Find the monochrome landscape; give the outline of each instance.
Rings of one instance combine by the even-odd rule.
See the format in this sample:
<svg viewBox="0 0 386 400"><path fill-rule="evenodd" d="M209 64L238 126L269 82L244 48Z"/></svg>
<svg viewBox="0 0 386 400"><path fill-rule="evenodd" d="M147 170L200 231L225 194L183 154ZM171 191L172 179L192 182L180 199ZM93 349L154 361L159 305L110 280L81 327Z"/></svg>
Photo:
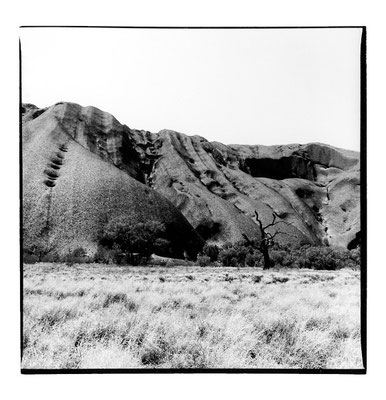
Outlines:
<svg viewBox="0 0 386 400"><path fill-rule="evenodd" d="M21 103L23 300L22 369L78 370L83 369L210 369L363 369L361 327L361 224L360 153L323 143L323 136L318 142L285 144L261 145L257 134L255 144L228 144L168 129L155 132L131 128L111 114L96 107L61 101L43 108L30 103Z"/></svg>

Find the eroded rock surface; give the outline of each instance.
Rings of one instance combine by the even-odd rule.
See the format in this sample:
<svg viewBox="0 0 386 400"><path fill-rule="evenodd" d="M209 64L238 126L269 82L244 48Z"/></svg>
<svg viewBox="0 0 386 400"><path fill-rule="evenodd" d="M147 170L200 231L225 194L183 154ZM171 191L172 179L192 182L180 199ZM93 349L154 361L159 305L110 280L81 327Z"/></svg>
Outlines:
<svg viewBox="0 0 386 400"><path fill-rule="evenodd" d="M48 245L52 245L56 251L62 254L81 246L91 254L96 252L99 236L111 218L125 216L135 223L151 220L159 221L165 224L172 240L174 257L183 257L184 251L193 258L203 245L203 241L186 219L171 202L159 193L139 181L143 178L139 161L135 158L125 163L125 133L127 128L121 126L112 116L90 107L85 108L72 104L64 103L50 107L35 118L36 107L24 107L22 144L23 152L23 243L26 248L30 247L43 240ZM138 174L138 179L132 178ZM138 154L132 149L134 155Z"/></svg>
<svg viewBox="0 0 386 400"><path fill-rule="evenodd" d="M280 242L308 242L316 244L327 243L333 246L354 247L360 239L360 202L359 153L317 143L276 146L225 145L217 142L210 142L199 136L189 136L169 130L153 133L132 129L119 123L113 116L94 107L84 107L71 103L59 103L46 109L39 109L32 105L23 105L23 124L24 192L34 191L31 201L25 200L24 210L28 222L30 215L35 215L37 207L44 215L42 202L49 186L44 185L44 180L52 182L51 202L55 199L53 210L71 208L74 218L87 220L92 231L94 222L108 219L113 209L150 219L157 215L162 219L167 214L171 222L175 218L184 222L185 230L193 229L205 239L217 243L240 240L243 233L251 236L260 235L253 217L256 209L266 225L272 221L272 212L283 222L276 227L283 233L277 237ZM63 221L57 220L63 235L85 237L82 228L75 232ZM58 159L57 147L65 143L67 148L61 172L53 166ZM100 198L100 202L91 209L84 208L78 203L79 195L84 203L89 199ZM169 212L160 211L164 206ZM47 170L49 161L52 167Z"/></svg>

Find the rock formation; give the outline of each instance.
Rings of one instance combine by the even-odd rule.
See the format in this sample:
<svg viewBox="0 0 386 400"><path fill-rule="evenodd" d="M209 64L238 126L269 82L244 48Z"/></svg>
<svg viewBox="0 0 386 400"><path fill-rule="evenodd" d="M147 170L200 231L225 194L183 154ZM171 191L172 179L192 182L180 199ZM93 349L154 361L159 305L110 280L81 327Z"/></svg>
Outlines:
<svg viewBox="0 0 386 400"><path fill-rule="evenodd" d="M111 115L92 107L84 107L71 103L59 103L43 110L29 104L23 104L23 223L26 240L32 241L44 231L63 248L81 246L93 251L96 247L96 233L102 230L109 218L120 213L130 216L134 221L156 219L164 222L173 228L179 248L194 253L202 246L201 238L217 244L241 239L244 232L250 237L260 235L253 217L256 209L264 222L269 223L274 212L284 223L278 227L284 234L276 236L282 242L324 244L353 248L360 241L360 202L359 153L316 143L301 145L266 146L228 145L209 141L199 136L189 136L169 130L153 133L133 129L121 124Z"/></svg>
<svg viewBox="0 0 386 400"><path fill-rule="evenodd" d="M61 254L81 246L91 254L97 250L98 237L110 219L124 215L135 223L150 220L160 221L165 224L174 245L174 256L182 258L184 250L193 257L201 249L203 242L183 215L166 198L129 175L125 170L121 170L113 164L120 162L119 155L114 153L116 148L122 145L118 124L114 118L93 108L84 108L71 104L58 104L43 111L31 106L24 106L22 145L23 151L23 244L26 248L38 242L43 237ZM91 132L95 132L96 136L92 136Z"/></svg>

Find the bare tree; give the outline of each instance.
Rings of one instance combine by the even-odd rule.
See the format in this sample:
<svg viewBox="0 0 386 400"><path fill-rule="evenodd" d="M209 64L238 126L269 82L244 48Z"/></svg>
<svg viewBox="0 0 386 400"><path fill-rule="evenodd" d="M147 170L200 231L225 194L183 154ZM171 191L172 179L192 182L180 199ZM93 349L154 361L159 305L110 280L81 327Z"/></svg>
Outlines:
<svg viewBox="0 0 386 400"><path fill-rule="evenodd" d="M278 231L272 234L266 230L281 223L288 225L292 225L284 221L280 220L281 221L276 221L277 214L273 213L273 217L272 222L265 226L263 224L256 210L255 212L255 216L261 232L261 237L260 241L252 241L248 238L246 234L243 234L243 236L249 246L258 250L263 254L264 262L264 269L268 269L272 267L272 262L269 255L269 248L274 245L274 238L279 234L286 234L286 233Z"/></svg>

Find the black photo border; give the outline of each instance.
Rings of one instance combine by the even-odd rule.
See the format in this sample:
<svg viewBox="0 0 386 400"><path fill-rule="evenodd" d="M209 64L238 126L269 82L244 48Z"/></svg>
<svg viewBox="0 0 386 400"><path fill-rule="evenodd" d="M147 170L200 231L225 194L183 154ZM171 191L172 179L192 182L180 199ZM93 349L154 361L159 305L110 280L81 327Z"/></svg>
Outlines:
<svg viewBox="0 0 386 400"><path fill-rule="evenodd" d="M279 368L266 369L250 368L240 369L242 368L182 369L158 368L106 369L20 369L21 374L28 375L73 374L198 374L224 373L229 374L338 374L365 375L367 372L367 31L366 26L119 26L77 25L21 25L19 29L30 28L96 29L160 29L179 30L183 29L200 30L250 30L273 29L348 29L353 28L362 29L360 51L360 182L361 186L360 191L361 257L360 283L361 321L361 344L363 368L359 369L301 369ZM23 352L23 213L23 194L22 175L23 171L22 148L22 46L19 38L19 166L19 197L20 275L20 361L22 360Z"/></svg>

